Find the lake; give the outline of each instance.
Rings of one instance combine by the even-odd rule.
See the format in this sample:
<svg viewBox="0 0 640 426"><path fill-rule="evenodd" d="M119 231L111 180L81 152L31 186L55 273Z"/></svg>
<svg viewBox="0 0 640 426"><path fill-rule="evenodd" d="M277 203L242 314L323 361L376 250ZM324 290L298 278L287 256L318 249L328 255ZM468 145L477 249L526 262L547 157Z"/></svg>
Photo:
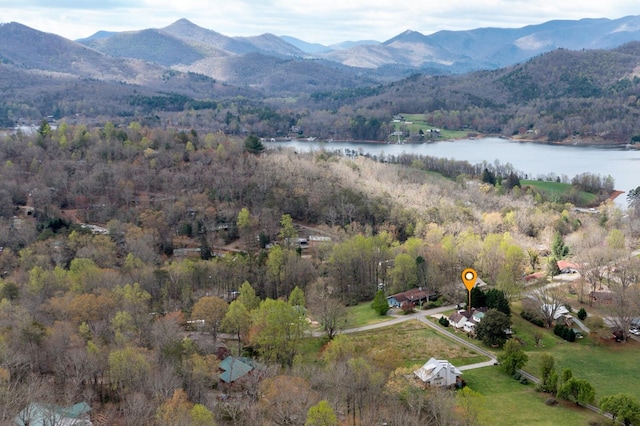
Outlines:
<svg viewBox="0 0 640 426"><path fill-rule="evenodd" d="M473 164L492 163L497 160L502 164L511 164L515 170L532 178L554 174L561 177L567 176L570 181L574 176L584 173L591 173L603 176L611 175L615 182L615 189L626 192L640 185L640 150L620 148L608 148L581 146L566 146L515 141L499 138L483 138L481 139L468 139L420 144L384 144L306 141L297 140L284 142L265 142L266 147L289 147L300 151L327 150L354 150L367 154L379 156L384 155L413 154L468 161ZM626 209L626 196L623 194L616 199L616 204Z"/></svg>

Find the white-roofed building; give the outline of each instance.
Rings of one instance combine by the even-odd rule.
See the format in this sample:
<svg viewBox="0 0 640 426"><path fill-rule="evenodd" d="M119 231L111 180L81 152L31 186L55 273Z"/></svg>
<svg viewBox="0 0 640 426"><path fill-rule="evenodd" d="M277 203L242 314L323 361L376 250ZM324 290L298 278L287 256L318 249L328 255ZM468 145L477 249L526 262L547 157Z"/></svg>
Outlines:
<svg viewBox="0 0 640 426"><path fill-rule="evenodd" d="M425 385L432 386L442 386L447 387L454 386L461 381L460 377L462 372L446 360L437 360L432 358L420 368L414 371L415 376L419 378Z"/></svg>

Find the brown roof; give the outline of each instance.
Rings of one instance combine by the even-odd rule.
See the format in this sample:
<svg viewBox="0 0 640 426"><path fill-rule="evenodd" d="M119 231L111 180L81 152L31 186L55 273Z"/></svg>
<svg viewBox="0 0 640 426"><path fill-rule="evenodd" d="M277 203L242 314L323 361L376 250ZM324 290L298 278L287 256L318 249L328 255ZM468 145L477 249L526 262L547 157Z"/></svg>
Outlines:
<svg viewBox="0 0 640 426"><path fill-rule="evenodd" d="M396 294L390 297L394 297L397 301L401 303L405 301L412 302L428 299L428 297L435 293L430 293L426 291L426 289L419 288L415 288L404 292Z"/></svg>
<svg viewBox="0 0 640 426"><path fill-rule="evenodd" d="M561 260L557 261L558 268L561 270L568 268L574 269L576 270L578 269L578 265L575 264L567 261L565 260Z"/></svg>

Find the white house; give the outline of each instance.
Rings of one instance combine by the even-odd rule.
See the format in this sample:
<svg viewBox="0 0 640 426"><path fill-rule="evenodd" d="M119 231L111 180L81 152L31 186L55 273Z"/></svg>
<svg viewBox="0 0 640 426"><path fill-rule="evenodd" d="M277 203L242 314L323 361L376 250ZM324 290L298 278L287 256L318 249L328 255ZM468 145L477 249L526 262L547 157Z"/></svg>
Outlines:
<svg viewBox="0 0 640 426"><path fill-rule="evenodd" d="M446 360L438 360L432 358L420 368L414 371L415 376L419 378L424 384L431 386L446 386L444 387L454 386L460 379L462 372Z"/></svg>
<svg viewBox="0 0 640 426"><path fill-rule="evenodd" d="M450 315L448 319L450 323L450 324L454 329L458 330L463 328L465 323L468 322L468 318L460 312L454 312L454 313Z"/></svg>
<svg viewBox="0 0 640 426"><path fill-rule="evenodd" d="M468 321L463 324L463 331L466 333L474 334L475 336L475 331L476 323L471 321Z"/></svg>

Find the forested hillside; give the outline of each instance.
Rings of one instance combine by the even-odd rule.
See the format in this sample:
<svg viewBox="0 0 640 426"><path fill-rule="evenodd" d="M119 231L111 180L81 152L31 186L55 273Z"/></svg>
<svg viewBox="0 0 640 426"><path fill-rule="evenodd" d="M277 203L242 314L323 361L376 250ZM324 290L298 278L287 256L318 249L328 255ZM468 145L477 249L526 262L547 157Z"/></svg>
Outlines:
<svg viewBox="0 0 640 426"><path fill-rule="evenodd" d="M436 127L448 129L468 129L475 132L499 134L509 137L529 131L528 136L541 141L559 142L574 138L587 143L629 143L638 138L640 131L637 125L639 113L637 97L640 83L637 69L640 61L640 43L632 43L610 51L598 50L573 51L561 49L540 56L518 65L494 71L487 71L455 76L436 77L419 75L386 86L377 93L364 99L360 96L314 95L319 105L330 105L334 102L353 105L353 109L363 114L381 119L403 113L424 113L427 121Z"/></svg>
<svg viewBox="0 0 640 426"><path fill-rule="evenodd" d="M599 207L600 215L584 214L521 185L508 168L448 166L448 178L430 171L429 158L404 158L391 165L358 155L343 156L328 152L303 153L263 149L256 136L240 139L219 133L150 128L134 122L123 128L110 123L94 128L61 124L55 129L43 122L35 135L15 134L0 142L0 272L0 417L5 424L31 401L66 406L85 400L110 424L282 424L303 424L311 408L326 399L332 411L366 425L382 419L391 425L422 424L433 415L454 417L452 393L419 393L422 409L416 410L393 371L403 366L391 348L356 354L339 338L311 363L297 356L309 342L307 317L332 337L345 323L345 306L371 300L381 284L389 294L420 286L438 293L444 302L457 303L465 299L458 271L474 265L481 277L513 299L522 292L524 274L545 271L544 254L558 236L566 239L575 255L592 254L591 263L624 256L639 236L635 209L626 217L610 203ZM221 353L250 356L256 372L230 386L219 378ZM472 169L495 179L473 176Z"/></svg>
<svg viewBox="0 0 640 426"><path fill-rule="evenodd" d="M287 137L293 128L298 136L328 139L389 141L395 129L391 122L396 114L422 114L431 127L560 143L628 144L640 139L638 98L639 84L640 42L632 42L612 50L579 50L559 49L507 68L450 76L418 74L393 82L381 77L385 70L356 69L325 60L270 56L258 51L219 60L216 56L198 61L190 68L179 65L169 68L140 60L111 57L57 36L42 33L17 24L7 24L1 28L6 42L0 50L0 85L4 91L0 103L0 125L32 124L47 116L69 122L103 126L107 121L126 125L132 121L163 127L179 126L205 133L217 131L238 135L256 134L261 137ZM207 76L212 69L225 76L221 81ZM144 51L144 41L130 48ZM185 55L197 55L197 51L182 50ZM390 63L389 68L402 67Z"/></svg>

